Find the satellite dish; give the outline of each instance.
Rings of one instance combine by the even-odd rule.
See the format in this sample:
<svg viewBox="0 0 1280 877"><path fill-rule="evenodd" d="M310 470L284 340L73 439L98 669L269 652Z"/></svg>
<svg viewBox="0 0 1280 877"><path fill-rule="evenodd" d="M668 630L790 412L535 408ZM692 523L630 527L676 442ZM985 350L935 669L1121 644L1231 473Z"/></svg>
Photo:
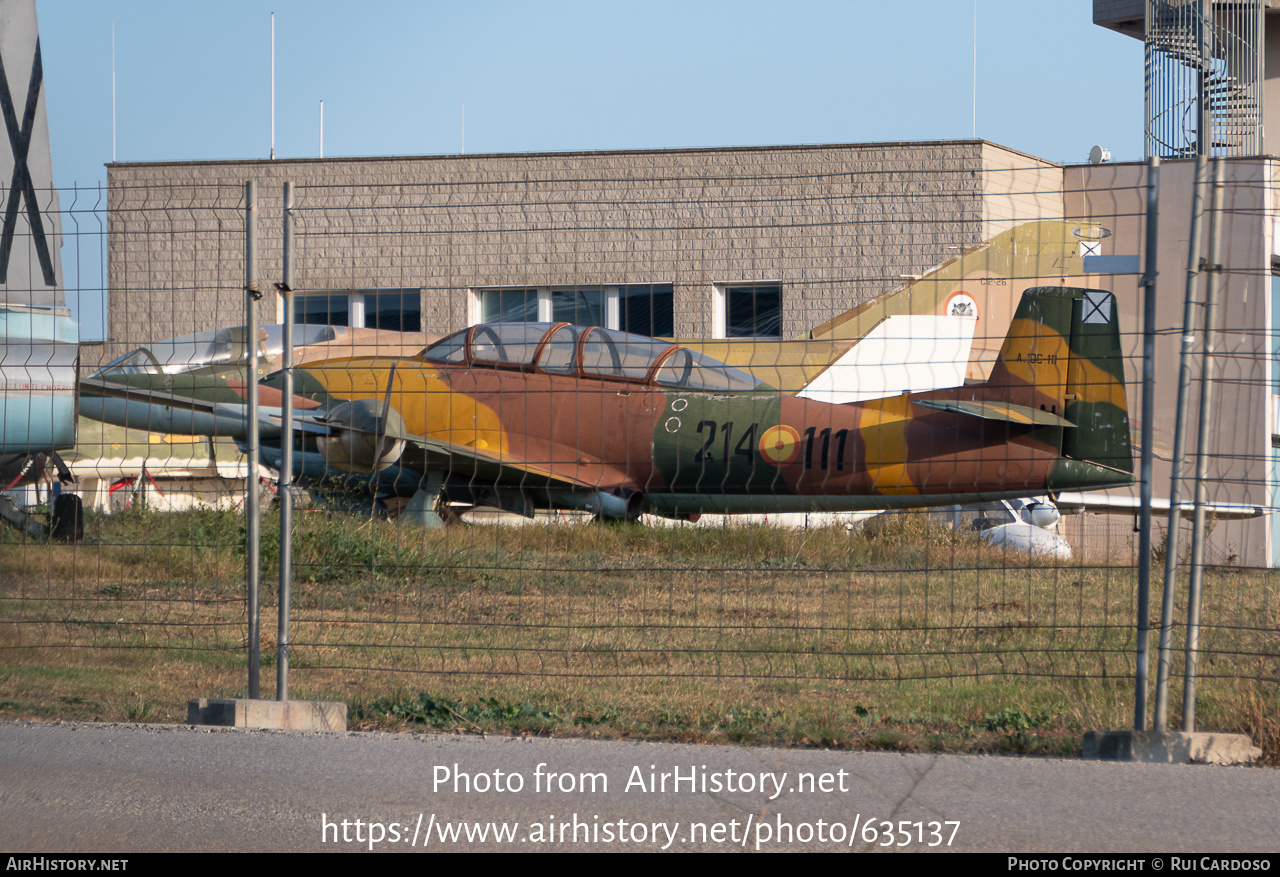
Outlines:
<svg viewBox="0 0 1280 877"><path fill-rule="evenodd" d="M1109 150L1098 145L1094 145L1090 151L1089 156L1089 163L1095 165L1111 161L1111 154Z"/></svg>

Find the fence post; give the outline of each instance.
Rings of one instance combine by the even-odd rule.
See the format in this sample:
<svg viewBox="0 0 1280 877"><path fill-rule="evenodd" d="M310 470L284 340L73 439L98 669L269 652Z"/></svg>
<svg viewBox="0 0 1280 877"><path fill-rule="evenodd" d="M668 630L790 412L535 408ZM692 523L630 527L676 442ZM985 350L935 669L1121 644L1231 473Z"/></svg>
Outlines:
<svg viewBox="0 0 1280 877"><path fill-rule="evenodd" d="M281 461L278 491L280 508L278 618L277 695L279 701L288 701L289 639L292 523L293 446L292 400L293 390L293 339L294 317L292 296L294 257L293 184L285 181L283 189L283 281L278 288L284 300L284 311L282 365Z"/></svg>
<svg viewBox="0 0 1280 877"><path fill-rule="evenodd" d="M1167 728L1168 708L1168 691L1172 659L1172 631L1179 547L1179 528L1181 517L1181 496L1182 462L1185 452L1186 419L1189 402L1191 359L1194 342L1195 308L1201 256L1201 233L1205 190L1207 186L1207 160L1204 153L1197 155L1188 250L1188 259L1174 436L1170 478L1169 509L1166 533L1166 547L1158 657L1154 729L1162 732Z"/></svg>
<svg viewBox="0 0 1280 877"><path fill-rule="evenodd" d="M1153 456L1152 451L1154 398L1155 352L1156 287L1158 236L1157 232L1158 204L1159 158L1153 156L1147 160L1146 242L1144 260L1144 272L1140 284L1144 292L1142 428L1138 590L1134 730L1146 730L1150 618L1151 514Z"/></svg>
<svg viewBox="0 0 1280 877"><path fill-rule="evenodd" d="M1205 267L1209 274L1205 311L1195 477L1195 510L1194 514L1186 639L1183 715L1182 731L1189 734L1195 730L1196 669L1203 568L1206 488L1205 483L1208 462L1209 420L1212 384L1214 372L1213 358L1218 289L1222 267L1220 263L1222 198L1224 170L1222 157L1213 160L1213 185L1210 211L1209 258Z"/></svg>
<svg viewBox="0 0 1280 877"><path fill-rule="evenodd" d="M257 302L263 297L258 282L257 248L258 218L256 182L248 180L245 185L246 254L245 263L247 375L246 382L248 393L246 453L248 465L245 498L246 526L248 642L248 698L260 699L260 533L258 397L257 393L258 333Z"/></svg>

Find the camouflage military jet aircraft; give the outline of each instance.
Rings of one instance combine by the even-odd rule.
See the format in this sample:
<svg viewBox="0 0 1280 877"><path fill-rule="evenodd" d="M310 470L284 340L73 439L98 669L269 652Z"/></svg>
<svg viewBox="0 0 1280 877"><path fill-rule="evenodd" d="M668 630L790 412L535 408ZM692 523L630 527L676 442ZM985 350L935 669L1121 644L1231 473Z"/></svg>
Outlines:
<svg viewBox="0 0 1280 877"><path fill-rule="evenodd" d="M481 324L451 335L411 357L352 357L308 364L295 372L295 428L303 432L301 475L320 478L333 470L354 473L382 493L415 497L410 506L424 512L440 500L496 506L529 514L536 507L587 509L612 519L648 512L677 518L701 514L917 507L1131 484L1132 461L1115 301L1109 292L1055 287L1025 292L996 363L986 383L835 405L786 395L731 367L674 343L602 329L558 324ZM169 405L168 431L178 432L184 417L193 434L244 434L244 383L192 376L181 389L148 384L154 376L101 374L81 388L83 393ZM264 405L279 404L280 376L262 381L258 395ZM268 427L281 432L280 413L267 410Z"/></svg>

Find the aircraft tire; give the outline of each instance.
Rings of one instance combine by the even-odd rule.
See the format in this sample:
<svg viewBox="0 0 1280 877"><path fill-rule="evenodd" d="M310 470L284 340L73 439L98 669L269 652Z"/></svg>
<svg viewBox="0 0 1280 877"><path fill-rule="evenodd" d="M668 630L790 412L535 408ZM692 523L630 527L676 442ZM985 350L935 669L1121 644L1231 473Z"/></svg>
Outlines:
<svg viewBox="0 0 1280 877"><path fill-rule="evenodd" d="M75 494L63 493L54 498L50 523L50 537L62 541L78 543L83 541L84 533L83 506L81 497Z"/></svg>

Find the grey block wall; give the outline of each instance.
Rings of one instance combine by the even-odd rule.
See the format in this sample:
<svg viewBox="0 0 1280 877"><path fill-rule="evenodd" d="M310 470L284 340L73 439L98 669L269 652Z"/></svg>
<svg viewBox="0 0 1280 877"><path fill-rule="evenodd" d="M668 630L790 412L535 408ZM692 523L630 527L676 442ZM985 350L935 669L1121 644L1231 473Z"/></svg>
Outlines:
<svg viewBox="0 0 1280 877"><path fill-rule="evenodd" d="M980 141L823 146L349 159L113 164L107 168L110 194L108 359L148 342L200 330L243 323L243 183L259 182L261 280L265 288L280 278L281 192L285 180L295 183L298 231L296 286L301 289L423 289L424 331L442 334L468 325L470 289L496 287L669 283L675 286L676 332L687 337L711 335L716 285L769 282L783 285L784 335L794 336L900 284L902 276L920 273L1016 222L1062 215L1061 168L1051 163ZM274 296L267 296L258 315L266 322L279 319Z"/></svg>

